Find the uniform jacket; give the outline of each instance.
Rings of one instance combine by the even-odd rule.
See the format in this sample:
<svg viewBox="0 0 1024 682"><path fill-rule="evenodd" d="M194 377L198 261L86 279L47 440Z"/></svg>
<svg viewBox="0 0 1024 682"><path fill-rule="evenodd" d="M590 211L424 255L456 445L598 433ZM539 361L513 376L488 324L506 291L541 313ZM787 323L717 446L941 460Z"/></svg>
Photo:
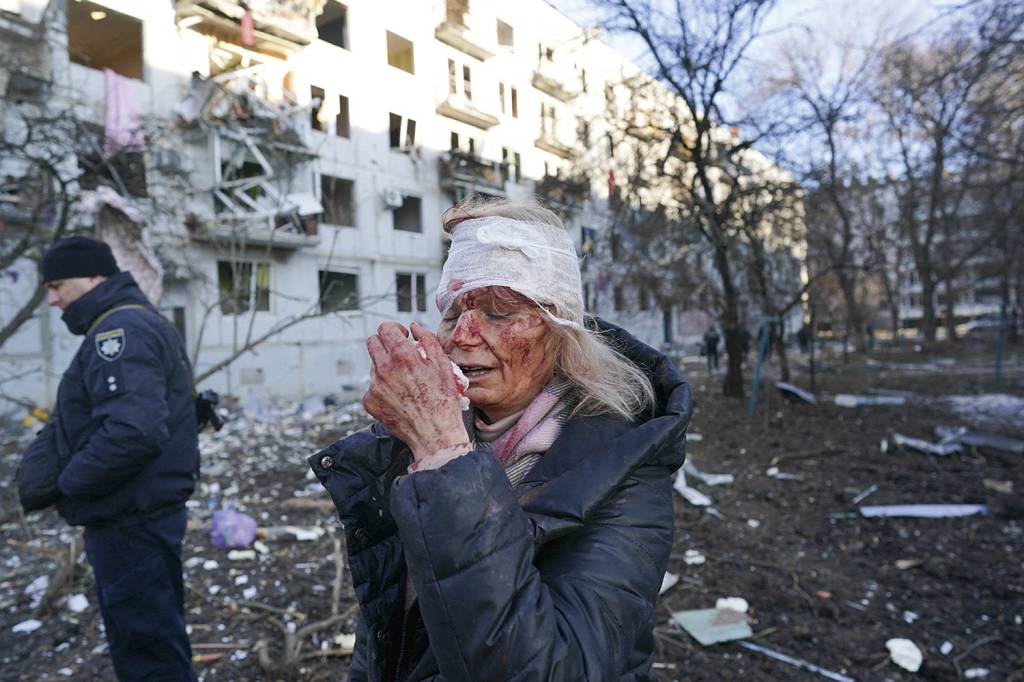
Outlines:
<svg viewBox="0 0 1024 682"><path fill-rule="evenodd" d="M689 387L677 369L663 356L617 328L598 322L628 356L648 371L656 387L657 403L651 413L634 423L607 416L574 416L542 459L513 490L499 461L487 450L473 451L437 469L403 475L412 458L408 448L378 424L340 441L309 458L311 466L334 500L345 529L350 566L361 614L350 680L438 680L476 682L496 680L648 680L653 659L653 611L671 548L674 523L671 475L683 462L686 425L693 409ZM407 566L418 598L407 613L402 602Z"/></svg>
<svg viewBox="0 0 1024 682"><path fill-rule="evenodd" d="M63 319L72 333L86 337L60 381L52 435L65 466L57 481L61 495L56 508L71 525L115 525L140 521L180 508L192 493L198 465L197 429L190 370L181 338L172 324L151 306L129 272L121 272L106 280L65 308ZM144 305L147 309L127 309L113 312L91 331L90 326L106 311L122 305Z"/></svg>

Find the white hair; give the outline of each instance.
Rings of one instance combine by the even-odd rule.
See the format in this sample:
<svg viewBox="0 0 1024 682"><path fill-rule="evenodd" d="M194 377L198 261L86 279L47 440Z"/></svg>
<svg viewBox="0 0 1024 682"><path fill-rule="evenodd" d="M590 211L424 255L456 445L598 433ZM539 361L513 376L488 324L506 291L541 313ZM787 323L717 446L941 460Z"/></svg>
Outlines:
<svg viewBox="0 0 1024 682"><path fill-rule="evenodd" d="M576 411L583 414L613 414L632 421L654 402L654 393L650 380L644 371L607 342L601 334L582 326L551 323L548 317L572 320L575 311L564 309L556 300L545 305L553 309L543 318L556 339L555 372L572 386L579 400ZM501 217L525 223L547 226L566 231L563 222L554 212L535 203L513 203L502 200L471 200L447 210L443 218L444 231L450 234L461 221L493 216Z"/></svg>

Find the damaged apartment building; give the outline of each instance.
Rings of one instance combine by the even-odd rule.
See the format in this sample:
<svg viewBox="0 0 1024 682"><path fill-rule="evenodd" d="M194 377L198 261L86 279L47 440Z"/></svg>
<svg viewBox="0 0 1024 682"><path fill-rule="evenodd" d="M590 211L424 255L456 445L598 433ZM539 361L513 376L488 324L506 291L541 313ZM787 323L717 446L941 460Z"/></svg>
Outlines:
<svg viewBox="0 0 1024 682"><path fill-rule="evenodd" d="M606 86L636 71L623 57L543 0L500 3L493 0L165 0L0 0L0 20L32 32L23 51L37 50L36 66L5 79L5 107L72 113L77 123L65 136L67 229L87 229L101 235L183 334L203 385L234 395L251 393L293 396L360 393L369 373L364 341L384 319L436 325L433 295L445 254L440 217L447 208L472 195L542 200L563 215L584 257L585 292L589 309L629 327L650 343L661 346L705 331L672 307L658 309L600 269L595 244L607 242L615 215L609 207L610 161L586 157L605 109ZM28 403L47 404L78 341L64 330L58 314L42 305L0 348L6 372L0 392ZM60 224L50 210L17 216L14 207L31 202L17 187L27 171L9 159L0 159L7 180L0 204L6 228L0 239ZM34 267L28 254L1 269L0 322L10 321L35 287ZM34 103L11 97L12 89L38 88Z"/></svg>

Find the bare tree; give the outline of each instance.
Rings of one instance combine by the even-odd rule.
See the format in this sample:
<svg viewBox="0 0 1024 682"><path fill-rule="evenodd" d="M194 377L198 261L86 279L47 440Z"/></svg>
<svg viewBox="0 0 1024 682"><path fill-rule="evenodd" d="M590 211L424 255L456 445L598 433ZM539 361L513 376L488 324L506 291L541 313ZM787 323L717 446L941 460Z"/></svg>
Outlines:
<svg viewBox="0 0 1024 682"><path fill-rule="evenodd" d="M757 164L753 147L765 132L755 116L745 115L736 92L747 50L760 34L764 19L774 3L770 0L739 0L727 4L708 0L685 4L677 3L671 8L652 0L602 0L597 4L607 12L606 26L635 35L643 43L653 76L677 98L681 106L671 109L667 129L671 133L659 171L671 183L673 207L681 224L690 224L708 245L721 292L720 324L723 329L729 360L722 391L729 396L743 396L741 313L744 297L741 281L745 261L741 252L744 204L760 179L752 170ZM741 138L734 126L745 126L745 136Z"/></svg>

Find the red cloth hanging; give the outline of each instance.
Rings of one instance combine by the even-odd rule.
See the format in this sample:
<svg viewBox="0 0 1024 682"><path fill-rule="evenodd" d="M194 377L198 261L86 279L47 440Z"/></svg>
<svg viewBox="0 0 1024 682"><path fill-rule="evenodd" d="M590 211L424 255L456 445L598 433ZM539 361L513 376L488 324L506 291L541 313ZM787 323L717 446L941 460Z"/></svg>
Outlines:
<svg viewBox="0 0 1024 682"><path fill-rule="evenodd" d="M251 46L255 44L256 40L253 15L250 9L246 8L241 20L241 41L244 46Z"/></svg>

